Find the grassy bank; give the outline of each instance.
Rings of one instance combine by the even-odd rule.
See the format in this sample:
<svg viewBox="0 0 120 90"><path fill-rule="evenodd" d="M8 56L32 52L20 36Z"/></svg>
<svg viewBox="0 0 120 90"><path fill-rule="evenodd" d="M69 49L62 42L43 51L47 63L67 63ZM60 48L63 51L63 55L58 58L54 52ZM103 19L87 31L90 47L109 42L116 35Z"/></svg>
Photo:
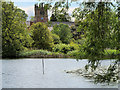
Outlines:
<svg viewBox="0 0 120 90"><path fill-rule="evenodd" d="M118 50L110 49L106 49L104 52L103 59L112 59L110 58L115 59L116 59L118 55L119 56L120 55L120 51ZM74 50L76 51L71 51L66 54L69 56L75 58L81 58L86 59L87 58L85 52L80 53L79 50Z"/></svg>
<svg viewBox="0 0 120 90"><path fill-rule="evenodd" d="M45 50L29 50L21 52L20 51L19 57L22 58L68 58L69 56L65 54L56 52L52 52Z"/></svg>
<svg viewBox="0 0 120 90"><path fill-rule="evenodd" d="M28 51L24 51L20 52L19 56L17 57L24 58L81 58L86 59L86 57L84 56L86 56L84 52L82 53L81 53L77 50L71 51L66 54L58 52L53 52L45 50L26 50ZM105 51L103 59L110 59L111 58L116 59L116 55L117 57L120 53L120 51L116 50L109 49L105 50Z"/></svg>

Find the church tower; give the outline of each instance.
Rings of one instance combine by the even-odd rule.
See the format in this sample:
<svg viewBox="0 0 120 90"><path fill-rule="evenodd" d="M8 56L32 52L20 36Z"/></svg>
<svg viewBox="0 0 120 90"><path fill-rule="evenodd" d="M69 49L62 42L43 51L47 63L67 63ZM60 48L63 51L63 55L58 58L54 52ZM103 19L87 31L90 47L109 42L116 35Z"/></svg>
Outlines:
<svg viewBox="0 0 120 90"><path fill-rule="evenodd" d="M44 7L44 4L42 3L40 3L38 7L38 4L35 4L35 23L38 22L47 22L48 20L48 15L47 11Z"/></svg>

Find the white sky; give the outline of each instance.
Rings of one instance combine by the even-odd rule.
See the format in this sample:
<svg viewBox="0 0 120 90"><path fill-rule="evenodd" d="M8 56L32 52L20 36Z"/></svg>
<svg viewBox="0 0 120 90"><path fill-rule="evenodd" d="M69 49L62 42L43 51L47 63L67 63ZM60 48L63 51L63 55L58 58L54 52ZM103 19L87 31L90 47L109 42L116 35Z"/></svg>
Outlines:
<svg viewBox="0 0 120 90"><path fill-rule="evenodd" d="M24 1L18 0L10 0L14 2L15 6L16 6L21 9L25 11L28 15L28 21L30 16L34 16L34 5L37 3L49 1L51 0L39 0L41 1L35 0L22 0ZM72 2L70 8L69 6L69 11L68 12L71 17L71 15L72 13L75 8L79 7L79 4L78 6L77 2L81 2L85 0L79 0L76 2ZM48 11L48 17L49 19L52 13L50 12L52 11ZM62 1L60 0L52 0L52 2L55 1ZM74 18L72 18L72 21L74 21ZM72 0L68 0L69 2ZM94 0L89 0L92 1Z"/></svg>
<svg viewBox="0 0 120 90"><path fill-rule="evenodd" d="M30 1L26 0L23 1L19 0L10 0L14 2L14 5L23 10L28 14L28 19L26 20L29 20L30 16L34 16L34 6L36 3L40 3L41 1L36 1L38 0L34 1L36 0L28 0ZM72 13L75 8L79 6L76 2L73 2L70 7L68 12L71 17L71 15ZM52 13L49 9L48 13L48 17L49 19ZM70 18L72 19L73 22L74 20L74 18ZM42 0L42 3L44 1L46 0Z"/></svg>

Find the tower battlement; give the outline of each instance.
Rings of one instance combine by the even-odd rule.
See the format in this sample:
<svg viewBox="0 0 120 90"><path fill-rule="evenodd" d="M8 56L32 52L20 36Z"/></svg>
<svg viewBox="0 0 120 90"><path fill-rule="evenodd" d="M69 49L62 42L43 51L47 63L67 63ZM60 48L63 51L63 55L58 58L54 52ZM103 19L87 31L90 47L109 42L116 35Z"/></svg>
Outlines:
<svg viewBox="0 0 120 90"><path fill-rule="evenodd" d="M38 22L47 22L48 20L48 14L46 9L45 8L43 3L38 4L40 5L36 4L35 5L34 7L35 11L35 23Z"/></svg>

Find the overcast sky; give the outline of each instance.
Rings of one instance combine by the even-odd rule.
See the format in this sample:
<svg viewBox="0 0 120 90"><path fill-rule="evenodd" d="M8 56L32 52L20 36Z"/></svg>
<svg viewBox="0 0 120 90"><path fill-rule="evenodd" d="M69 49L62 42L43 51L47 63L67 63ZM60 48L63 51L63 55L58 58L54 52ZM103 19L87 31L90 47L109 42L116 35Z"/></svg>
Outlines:
<svg viewBox="0 0 120 90"><path fill-rule="evenodd" d="M10 0L14 2L14 5L23 10L28 14L28 19L26 20L29 20L30 16L34 16L34 6L36 3L40 3L42 1L43 3L43 0L39 1L35 0L37 1L33 0L35 1L31 0L28 0L30 1L26 0L22 1L22 2L19 0ZM79 7L79 5L75 2L73 2L73 4L72 2L68 12L69 14L70 15L71 15L73 10L77 7ZM51 15L51 11L49 9L48 13L48 17L49 19ZM72 18L72 21L74 21L74 18ZM44 0L44 2L45 2L45 1Z"/></svg>
<svg viewBox="0 0 120 90"><path fill-rule="evenodd" d="M30 16L34 16L34 5L37 3L44 2L53 1L51 2L60 1L62 0L10 0L10 1L14 2L14 5L18 7L19 8L20 8L25 11L28 15L28 19L26 20L29 20ZM79 7L79 3L78 5L77 3L78 2L86 1L84 0L77 0L78 1L76 2L77 1L75 0L74 0L75 2L72 2L69 8L69 11L68 12L71 17L71 15L72 13L75 8ZM51 15L51 11L49 9L48 13L48 17L49 19ZM72 21L74 21L74 18L72 18ZM67 0L70 2L71 2L71 0ZM91 0L89 1L93 1L95 0ZM103 1L104 1L105 0L103 0ZM9 1L9 0L8 0L8 1Z"/></svg>

